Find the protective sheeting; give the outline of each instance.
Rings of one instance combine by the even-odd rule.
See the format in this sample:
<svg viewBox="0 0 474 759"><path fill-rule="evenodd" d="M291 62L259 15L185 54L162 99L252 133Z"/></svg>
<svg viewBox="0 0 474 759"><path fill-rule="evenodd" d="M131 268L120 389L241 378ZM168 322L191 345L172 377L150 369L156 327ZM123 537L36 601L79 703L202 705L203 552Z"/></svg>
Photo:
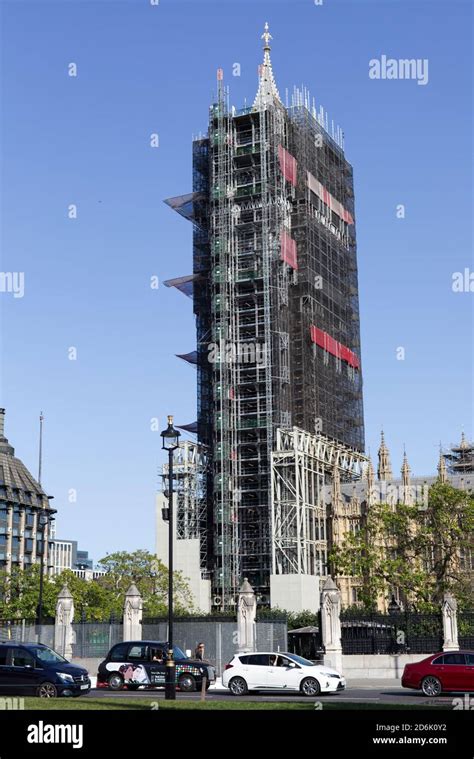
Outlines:
<svg viewBox="0 0 474 759"><path fill-rule="evenodd" d="M196 365L197 363L197 351L195 350L185 354L175 354L177 357L191 364Z"/></svg>
<svg viewBox="0 0 474 759"><path fill-rule="evenodd" d="M340 202L336 200L322 184L309 172L307 172L307 184L310 190L316 194L322 201L326 205L348 224L354 224L354 220L350 212L346 210Z"/></svg>
<svg viewBox="0 0 474 759"><path fill-rule="evenodd" d="M281 145L278 146L278 151L280 166L282 173L286 180L296 187L297 181L297 160Z"/></svg>
<svg viewBox="0 0 474 759"><path fill-rule="evenodd" d="M200 219L203 215L206 198L205 194L201 192L195 192L169 198L163 201L178 213L188 220L194 223L199 223Z"/></svg>
<svg viewBox="0 0 474 759"><path fill-rule="evenodd" d="M171 279L164 281L164 285L168 287L174 287L190 298L193 298L194 290L194 283L198 276L193 274Z"/></svg>
<svg viewBox="0 0 474 759"><path fill-rule="evenodd" d="M360 362L358 357L348 348L336 340L324 331L312 325L310 328L311 332L311 340L319 346L336 357L347 362L352 367L358 369L360 368Z"/></svg>
<svg viewBox="0 0 474 759"><path fill-rule="evenodd" d="M176 425L178 428L184 430L193 434L197 434L198 429L198 425L197 421L184 425Z"/></svg>
<svg viewBox="0 0 474 759"><path fill-rule="evenodd" d="M298 268L297 259L297 255L296 242L289 236L287 232L283 229L280 236L281 250L281 259L294 269L297 270Z"/></svg>

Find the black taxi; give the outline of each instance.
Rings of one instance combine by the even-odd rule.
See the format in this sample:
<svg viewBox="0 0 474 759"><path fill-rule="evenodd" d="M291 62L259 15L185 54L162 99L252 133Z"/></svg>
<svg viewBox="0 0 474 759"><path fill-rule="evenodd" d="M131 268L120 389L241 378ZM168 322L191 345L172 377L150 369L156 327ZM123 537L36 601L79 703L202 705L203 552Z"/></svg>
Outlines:
<svg viewBox="0 0 474 759"><path fill-rule="evenodd" d="M164 641L129 641L120 643L112 647L104 661L99 664L97 682L97 688L109 688L113 690L120 690L125 687L129 690L136 690L141 686L149 688L164 687L165 683L168 643ZM206 677L206 689L215 682L215 669L207 662L188 658L178 646L173 646L173 655L176 667L176 684L181 691L189 692L202 688L202 680Z"/></svg>

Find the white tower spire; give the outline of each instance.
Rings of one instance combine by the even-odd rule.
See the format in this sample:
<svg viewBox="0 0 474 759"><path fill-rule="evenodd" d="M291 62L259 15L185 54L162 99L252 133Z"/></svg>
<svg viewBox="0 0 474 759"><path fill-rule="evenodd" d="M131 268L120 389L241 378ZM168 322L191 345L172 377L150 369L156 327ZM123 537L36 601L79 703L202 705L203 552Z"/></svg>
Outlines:
<svg viewBox="0 0 474 759"><path fill-rule="evenodd" d="M259 67L259 86L253 106L255 110L260 110L277 101L281 103L280 96L274 78L270 56L270 52L271 48L269 43L272 37L269 31L269 26L267 21L264 28L264 32L261 37L265 41L263 46L264 54L263 64Z"/></svg>

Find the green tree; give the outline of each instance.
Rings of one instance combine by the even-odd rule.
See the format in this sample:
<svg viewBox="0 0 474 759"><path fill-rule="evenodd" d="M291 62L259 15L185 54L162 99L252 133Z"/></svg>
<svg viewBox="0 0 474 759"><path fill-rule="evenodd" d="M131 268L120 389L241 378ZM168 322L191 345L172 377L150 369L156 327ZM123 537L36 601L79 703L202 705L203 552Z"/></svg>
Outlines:
<svg viewBox="0 0 474 759"><path fill-rule="evenodd" d="M388 595L393 588L398 588L405 603L411 603L421 610L438 607L446 591L453 592L461 606L472 604L473 598L470 579L463 570L459 561L461 551L471 545L474 532L474 497L447 484L438 482L430 487L427 506L398 504L394 507L384 503L371 505L364 524L359 532L346 535L341 545L334 547L330 554L330 561L335 575L351 575L362 579L360 597L366 608L375 608L379 597Z"/></svg>
<svg viewBox="0 0 474 759"><path fill-rule="evenodd" d="M114 612L121 615L126 592L133 581L143 597L144 612L145 616L159 616L167 613L168 603L168 569L156 556L145 550L140 549L132 553L124 552L117 552L106 556L98 562L100 567L107 573L96 581L109 591ZM189 586L182 573L174 571L173 576L174 595L173 599L175 614L191 613L195 611Z"/></svg>
<svg viewBox="0 0 474 759"><path fill-rule="evenodd" d="M108 573L91 582L77 576L69 569L52 578L45 577L43 585L43 617L54 617L58 595L65 583L73 595L76 622L84 617L88 621L108 621L112 615L117 619L122 618L125 595L132 582L136 584L143 597L145 615L158 616L167 614L168 588L168 569L152 554L141 549L132 553L118 552L104 557L99 564ZM38 564L22 570L15 565L9 575L4 569L0 573L0 619L25 618L32 619L36 617L39 598L40 572ZM174 572L174 601L176 614L195 613L188 584L180 572Z"/></svg>
<svg viewBox="0 0 474 759"><path fill-rule="evenodd" d="M83 611L87 620L98 620L105 619L109 613L110 602L105 591L94 583L78 577L70 570L65 570L61 574L51 578L45 576L43 584L43 618L54 617L58 595L63 586L67 584L73 596L75 609L75 620L80 619ZM16 566L12 567L12 571L8 575L4 570L0 575L0 618L18 618L35 619L37 614L40 586L40 570L38 565L33 565L23 570Z"/></svg>

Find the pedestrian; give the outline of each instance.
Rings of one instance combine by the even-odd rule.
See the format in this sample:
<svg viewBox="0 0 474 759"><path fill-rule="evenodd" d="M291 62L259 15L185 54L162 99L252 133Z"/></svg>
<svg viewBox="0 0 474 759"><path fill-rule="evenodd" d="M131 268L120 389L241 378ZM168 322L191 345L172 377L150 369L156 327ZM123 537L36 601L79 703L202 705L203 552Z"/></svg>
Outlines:
<svg viewBox="0 0 474 759"><path fill-rule="evenodd" d="M198 660L203 661L204 659L204 653L205 647L203 642L199 642L195 650L195 659Z"/></svg>

